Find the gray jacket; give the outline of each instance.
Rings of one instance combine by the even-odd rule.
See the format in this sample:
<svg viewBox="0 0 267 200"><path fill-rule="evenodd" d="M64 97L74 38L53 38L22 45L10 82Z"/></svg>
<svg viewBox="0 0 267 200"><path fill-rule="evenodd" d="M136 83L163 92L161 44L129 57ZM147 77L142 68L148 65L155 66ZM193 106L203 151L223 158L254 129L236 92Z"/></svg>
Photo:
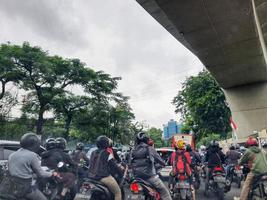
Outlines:
<svg viewBox="0 0 267 200"><path fill-rule="evenodd" d="M41 163L39 158L37 154L33 152L22 148L17 151L13 153L9 156L8 165L9 174L12 176L24 179L32 179L34 172L37 176L42 177L49 177L53 175L51 174L53 173L44 171L41 167Z"/></svg>
<svg viewBox="0 0 267 200"><path fill-rule="evenodd" d="M166 164L165 163L159 155L154 148L144 143L139 143L141 144L136 145L134 149L132 150L131 163L132 168L134 173L134 176L141 178L146 179L150 178L156 175L156 171L155 166L157 164L164 166Z"/></svg>

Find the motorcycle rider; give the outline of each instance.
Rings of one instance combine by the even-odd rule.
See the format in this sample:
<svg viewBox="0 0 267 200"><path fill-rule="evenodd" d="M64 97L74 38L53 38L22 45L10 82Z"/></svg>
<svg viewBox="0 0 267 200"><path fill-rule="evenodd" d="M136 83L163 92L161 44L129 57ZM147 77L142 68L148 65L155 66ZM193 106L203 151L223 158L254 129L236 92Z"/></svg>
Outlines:
<svg viewBox="0 0 267 200"><path fill-rule="evenodd" d="M139 132L136 136L136 143L131 153L130 164L133 170L134 175L136 178L140 178L146 181L154 187L160 194L161 199L167 200L171 200L171 197L169 192L166 187L157 174L155 164L158 163L162 166L166 165L165 164L165 163L153 147L148 145L149 137L143 132Z"/></svg>
<svg viewBox="0 0 267 200"><path fill-rule="evenodd" d="M82 180L87 177L88 168L89 164L89 160L84 150L84 144L82 142L78 142L76 145L76 150L72 151L71 154L70 154L73 161L77 163L76 164L78 167L77 171L78 171L79 186L80 188L80 180Z"/></svg>
<svg viewBox="0 0 267 200"><path fill-rule="evenodd" d="M186 144L186 153L187 151L190 155L191 159L191 167L195 167L196 165L200 165L201 163L201 158L198 152L194 151L191 146L190 144Z"/></svg>
<svg viewBox="0 0 267 200"><path fill-rule="evenodd" d="M169 181L169 187L172 191L175 178L180 172L187 175L189 179L189 183L191 187L193 196L193 200L195 199L195 193L194 188L192 184L192 170L190 166L191 166L192 162L191 157L189 151L190 150L188 146L188 151L186 151L185 144L185 142L181 139L177 141L175 145L175 153L174 151L171 155L170 163L172 166L172 170L170 174ZM179 159L179 157L180 155L182 158L183 159ZM181 163L179 165L179 160L180 160ZM179 169L178 166L181 166Z"/></svg>
<svg viewBox="0 0 267 200"><path fill-rule="evenodd" d="M205 187L207 188L209 185L209 180L213 171L213 169L217 166L219 166L224 167L222 166L225 162L225 156L221 150L218 142L213 140L214 141L211 141L206 154L205 161L207 164L207 174Z"/></svg>
<svg viewBox="0 0 267 200"><path fill-rule="evenodd" d="M43 178L54 176L58 176L57 172L50 173L52 172L47 172L42 169L40 163L40 159L36 153L40 148L41 141L36 134L32 133L26 133L21 137L20 142L21 148L15 152L10 155L8 161L8 171L9 175L7 183L3 182L0 191L1 195L5 196L5 194L12 194L18 199L26 198L32 200L47 200L47 199L38 188L39 187L32 186L32 181L34 173L39 177L45 177Z"/></svg>
<svg viewBox="0 0 267 200"><path fill-rule="evenodd" d="M123 168L119 166L114 158L112 150L109 148L110 144L110 139L106 136L103 135L98 137L96 141L96 145L98 149L92 152L90 159L89 170L89 178L97 180L101 182L108 187L110 191L114 194L115 200L120 200L122 199L121 190L117 182L111 174L110 169L116 170L120 173L122 173Z"/></svg>
<svg viewBox="0 0 267 200"><path fill-rule="evenodd" d="M226 161L227 166L226 167L226 177L229 178L231 177L231 173L234 171L230 170L237 165L238 165L238 160L240 159L241 155L236 149L236 145L235 144L231 144L229 149L226 153L225 159Z"/></svg>
<svg viewBox="0 0 267 200"><path fill-rule="evenodd" d="M71 154L71 158L72 158L74 162L76 162L77 165L82 163L83 165L84 161L87 166L89 165L89 160L84 150L84 143L80 142L79 141L76 145L76 150L74 150Z"/></svg>
<svg viewBox="0 0 267 200"><path fill-rule="evenodd" d="M64 152L67 143L65 139L61 137L55 139L54 138L50 138L47 140L45 145L47 149L47 151L42 154L42 165L49 167L51 169L56 169L59 167L57 166L59 162L63 162L65 166L69 169L61 169L64 171L60 171L61 181L64 187L61 193L58 197L58 199L64 199L64 198L66 194L70 189L70 193L73 199L75 195L75 188L74 190L75 184L76 176L75 176L77 168L77 164L73 161L68 153Z"/></svg>
<svg viewBox="0 0 267 200"><path fill-rule="evenodd" d="M267 172L267 156L266 152L258 147L258 142L255 138L249 137L246 143L248 149L247 150L241 158L239 162L240 165L244 164L248 164L248 165L251 169L251 170L247 175L245 182L244 182L240 197L240 200L247 200L251 184L253 180L253 177Z"/></svg>

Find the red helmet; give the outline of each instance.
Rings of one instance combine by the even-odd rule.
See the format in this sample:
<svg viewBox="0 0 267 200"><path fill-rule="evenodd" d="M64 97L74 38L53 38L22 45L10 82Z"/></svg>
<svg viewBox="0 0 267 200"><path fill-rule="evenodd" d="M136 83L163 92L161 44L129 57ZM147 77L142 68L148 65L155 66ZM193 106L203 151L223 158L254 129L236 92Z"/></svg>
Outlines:
<svg viewBox="0 0 267 200"><path fill-rule="evenodd" d="M258 142L255 138L249 137L247 141L246 142L247 147L254 146L258 146Z"/></svg>

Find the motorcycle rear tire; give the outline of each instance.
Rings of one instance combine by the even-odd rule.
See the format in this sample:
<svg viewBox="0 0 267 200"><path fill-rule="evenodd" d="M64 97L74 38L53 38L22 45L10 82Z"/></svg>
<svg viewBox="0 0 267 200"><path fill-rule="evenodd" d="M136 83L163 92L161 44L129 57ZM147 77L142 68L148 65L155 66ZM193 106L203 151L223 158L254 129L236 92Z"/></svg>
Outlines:
<svg viewBox="0 0 267 200"><path fill-rule="evenodd" d="M223 189L219 189L216 194L217 195L219 200L224 200L224 190Z"/></svg>

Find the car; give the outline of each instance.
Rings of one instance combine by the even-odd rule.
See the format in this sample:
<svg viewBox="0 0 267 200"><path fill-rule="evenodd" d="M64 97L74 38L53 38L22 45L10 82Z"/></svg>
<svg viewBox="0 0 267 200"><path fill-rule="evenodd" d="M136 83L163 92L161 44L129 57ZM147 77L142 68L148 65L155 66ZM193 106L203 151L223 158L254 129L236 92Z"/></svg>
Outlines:
<svg viewBox="0 0 267 200"><path fill-rule="evenodd" d="M169 147L165 147L163 148L156 148L156 150L162 158L165 161L166 165L165 167L161 169L160 173L161 175L161 179L165 181L167 181L170 173L172 169L172 166L169 165L169 160L171 156L172 152L176 151L173 148Z"/></svg>
<svg viewBox="0 0 267 200"><path fill-rule="evenodd" d="M8 159L9 155L16 151L20 148L20 143L17 141L0 140L0 182L4 176L6 171L7 171L8 165Z"/></svg>
<svg viewBox="0 0 267 200"><path fill-rule="evenodd" d="M156 150L158 153L162 158L165 162L167 165L169 160L169 159L172 153L172 152L176 151L172 148L170 147L165 147L161 148L156 148Z"/></svg>
<svg viewBox="0 0 267 200"><path fill-rule="evenodd" d="M21 148L20 143L19 141L18 141L0 140L0 180L1 182L2 178L7 170L8 168L8 159L11 154ZM39 150L38 154L41 155L41 153L45 151L45 148L41 146L40 150Z"/></svg>

